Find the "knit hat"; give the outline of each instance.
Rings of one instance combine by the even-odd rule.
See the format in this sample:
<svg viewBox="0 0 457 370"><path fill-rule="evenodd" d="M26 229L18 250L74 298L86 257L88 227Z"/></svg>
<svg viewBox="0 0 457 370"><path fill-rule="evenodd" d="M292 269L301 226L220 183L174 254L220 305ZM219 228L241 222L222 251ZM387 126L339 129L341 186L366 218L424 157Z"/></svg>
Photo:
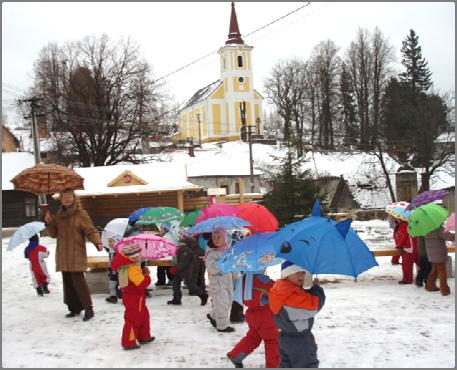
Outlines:
<svg viewBox="0 0 457 370"><path fill-rule="evenodd" d="M286 261L282 263L281 268L281 278L283 279L287 277L288 276L301 271L306 271L305 269L289 261Z"/></svg>
<svg viewBox="0 0 457 370"><path fill-rule="evenodd" d="M140 256L141 251L141 247L139 246L137 242L131 242L133 243L126 244L123 246L122 247L121 253L130 258L134 260L138 260Z"/></svg>
<svg viewBox="0 0 457 370"><path fill-rule="evenodd" d="M29 242L39 242L39 238L38 234L37 234L33 235L33 236L29 238Z"/></svg>
<svg viewBox="0 0 457 370"><path fill-rule="evenodd" d="M218 232L221 233L224 241L224 244L227 244L228 236L227 229L226 229L223 227L217 227L213 230L213 234L214 232Z"/></svg>

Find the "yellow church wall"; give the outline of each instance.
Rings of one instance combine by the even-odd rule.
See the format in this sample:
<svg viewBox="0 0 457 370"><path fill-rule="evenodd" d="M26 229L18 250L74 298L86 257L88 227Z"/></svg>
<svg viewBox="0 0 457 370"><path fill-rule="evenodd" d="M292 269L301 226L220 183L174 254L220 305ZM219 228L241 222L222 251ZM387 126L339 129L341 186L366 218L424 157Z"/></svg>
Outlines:
<svg viewBox="0 0 457 370"><path fill-rule="evenodd" d="M221 108L220 104L212 104L212 121L213 131L214 135L221 135ZM210 135L208 136L211 136L211 132Z"/></svg>
<svg viewBox="0 0 457 370"><path fill-rule="evenodd" d="M238 77L233 77L233 80L234 92L250 92L250 78L248 77L243 77L245 81L242 83L241 84L238 80Z"/></svg>
<svg viewBox="0 0 457 370"><path fill-rule="evenodd" d="M211 99L224 99L224 89L222 85L208 98Z"/></svg>

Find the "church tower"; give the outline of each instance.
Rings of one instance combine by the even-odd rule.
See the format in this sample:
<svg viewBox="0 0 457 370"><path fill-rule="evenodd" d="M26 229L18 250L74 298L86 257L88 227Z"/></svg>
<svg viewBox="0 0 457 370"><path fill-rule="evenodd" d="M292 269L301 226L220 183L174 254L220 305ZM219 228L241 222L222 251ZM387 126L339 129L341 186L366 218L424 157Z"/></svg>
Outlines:
<svg viewBox="0 0 457 370"><path fill-rule="evenodd" d="M234 3L232 2L228 37L224 46L219 49L220 61L220 79L213 83L197 91L180 112L180 135L177 139L186 140L192 138L193 142L230 141L237 141L245 137L246 128L242 128L244 122L246 126L255 126L250 132L260 135L264 133L261 124L261 118L263 97L254 89L253 82L252 46L246 45L240 32Z"/></svg>

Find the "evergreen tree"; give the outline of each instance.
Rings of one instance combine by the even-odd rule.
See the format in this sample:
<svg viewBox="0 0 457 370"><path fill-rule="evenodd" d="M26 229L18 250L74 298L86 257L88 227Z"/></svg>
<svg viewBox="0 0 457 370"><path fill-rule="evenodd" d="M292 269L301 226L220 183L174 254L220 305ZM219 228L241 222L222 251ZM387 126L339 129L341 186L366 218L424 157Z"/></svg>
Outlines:
<svg viewBox="0 0 457 370"><path fill-rule="evenodd" d="M402 43L401 54L402 52L402 65L406 66L406 71L400 74L401 81L410 85L415 92L425 92L432 86L431 76L432 74L427 66L428 64L422 56L422 52L418 41L419 37L415 33L415 31L411 29L409 34Z"/></svg>
<svg viewBox="0 0 457 370"><path fill-rule="evenodd" d="M280 171L271 175L270 180L273 189L264 196L264 204L276 217L282 227L290 223L298 221L310 215L314 204L318 197L322 203L326 198L324 191L323 185L314 179L311 170L303 168L304 159L297 160L291 150L281 159L276 158L280 163L279 165Z"/></svg>

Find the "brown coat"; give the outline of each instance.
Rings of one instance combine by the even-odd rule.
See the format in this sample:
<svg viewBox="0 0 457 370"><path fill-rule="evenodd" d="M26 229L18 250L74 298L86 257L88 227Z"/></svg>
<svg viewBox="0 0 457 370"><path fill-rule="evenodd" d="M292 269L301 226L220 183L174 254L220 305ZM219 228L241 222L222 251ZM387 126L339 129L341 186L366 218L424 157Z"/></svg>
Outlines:
<svg viewBox="0 0 457 370"><path fill-rule="evenodd" d="M424 236L427 255L430 262L435 263L443 263L447 261L447 251L446 240L451 241L455 241L455 235L448 233L444 233L444 228L443 226L429 233Z"/></svg>
<svg viewBox="0 0 457 370"><path fill-rule="evenodd" d="M88 269L87 261L86 238L92 242L95 246L102 242L98 230L94 227L90 218L85 210L76 209L73 213L65 217L59 210L49 225L45 226L50 237L57 238L56 257L56 271L79 272L84 272Z"/></svg>

